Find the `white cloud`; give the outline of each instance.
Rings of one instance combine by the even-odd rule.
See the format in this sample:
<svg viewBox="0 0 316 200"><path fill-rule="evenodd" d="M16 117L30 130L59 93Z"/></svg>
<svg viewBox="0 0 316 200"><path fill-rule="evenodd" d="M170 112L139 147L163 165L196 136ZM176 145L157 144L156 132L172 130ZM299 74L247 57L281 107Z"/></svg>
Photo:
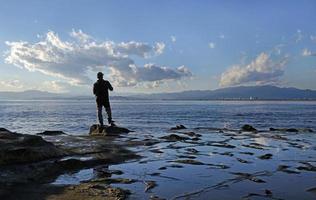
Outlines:
<svg viewBox="0 0 316 200"><path fill-rule="evenodd" d="M303 56L316 56L316 52L312 52L312 51L306 48L304 50L303 48L302 55Z"/></svg>
<svg viewBox="0 0 316 200"><path fill-rule="evenodd" d="M154 46L154 50L156 54L157 55L158 55L162 54L165 48L165 44L162 42L157 42L155 48Z"/></svg>
<svg viewBox="0 0 316 200"><path fill-rule="evenodd" d="M174 36L170 36L172 42L175 43L176 41L176 37Z"/></svg>
<svg viewBox="0 0 316 200"><path fill-rule="evenodd" d="M36 89L46 91L52 92L59 93L69 92L69 88L72 86L66 82L60 81L44 81L41 85L41 86L36 88Z"/></svg>
<svg viewBox="0 0 316 200"><path fill-rule="evenodd" d="M216 45L215 43L211 42L209 44L209 48L214 49Z"/></svg>
<svg viewBox="0 0 316 200"><path fill-rule="evenodd" d="M224 34L220 34L219 37L221 39L225 39L225 35Z"/></svg>
<svg viewBox="0 0 316 200"><path fill-rule="evenodd" d="M22 89L24 87L22 83L21 84L20 80L16 80L18 79L14 80L6 80L0 81L0 85L1 89L7 90L5 89L11 89L15 90L18 89Z"/></svg>
<svg viewBox="0 0 316 200"><path fill-rule="evenodd" d="M78 31L75 31L74 28L70 34L73 38L77 39L81 42L84 43L88 42L91 38L92 37L82 32L83 31L79 29Z"/></svg>
<svg viewBox="0 0 316 200"><path fill-rule="evenodd" d="M284 67L287 62L288 58L284 56L281 60L277 61L272 60L270 56L266 53L260 53L255 60L246 65L237 65L233 66L221 75L220 82L220 86L224 86L222 87L237 85L253 83L257 84L261 84L277 82L284 73Z"/></svg>
<svg viewBox="0 0 316 200"><path fill-rule="evenodd" d="M316 34L315 36L311 35L310 38L313 42L316 42Z"/></svg>
<svg viewBox="0 0 316 200"><path fill-rule="evenodd" d="M56 33L49 31L46 36L36 43L22 42L5 42L10 48L4 60L8 63L32 71L36 71L65 80L72 84L82 85L91 84L92 80L88 76L89 72L94 72L103 69L109 69L110 73L110 80L121 86L134 86L143 81L150 81L179 80L185 77L191 76L190 71L184 67L177 68L177 69L148 64L143 67L137 66L134 61L133 56L137 56L141 58L147 58L151 56L163 54L165 43L159 42L152 46L148 44L133 41L127 42L116 43L112 41L104 41L100 42L95 40L90 36L80 31L73 31L69 34L76 40L62 41Z"/></svg>

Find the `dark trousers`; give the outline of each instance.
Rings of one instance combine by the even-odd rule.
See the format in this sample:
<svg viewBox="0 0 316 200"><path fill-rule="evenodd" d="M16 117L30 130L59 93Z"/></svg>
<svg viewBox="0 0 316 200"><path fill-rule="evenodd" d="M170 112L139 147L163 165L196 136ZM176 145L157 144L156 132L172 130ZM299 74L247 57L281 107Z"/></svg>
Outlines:
<svg viewBox="0 0 316 200"><path fill-rule="evenodd" d="M107 112L108 118L108 120L109 125L112 121L112 116L110 104L108 99L99 98L98 97L96 101L97 105L97 113L99 122L102 127L104 125L103 121L103 117L102 112L104 106L106 111Z"/></svg>

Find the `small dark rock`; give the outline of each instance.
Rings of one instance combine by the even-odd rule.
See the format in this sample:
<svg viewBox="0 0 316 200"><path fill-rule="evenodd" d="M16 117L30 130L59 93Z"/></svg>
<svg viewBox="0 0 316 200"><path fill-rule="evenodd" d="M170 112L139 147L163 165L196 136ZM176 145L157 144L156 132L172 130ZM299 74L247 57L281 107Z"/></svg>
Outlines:
<svg viewBox="0 0 316 200"><path fill-rule="evenodd" d="M293 128L289 128L285 130L288 132L299 132L297 129Z"/></svg>
<svg viewBox="0 0 316 200"><path fill-rule="evenodd" d="M260 159L270 159L273 155L269 153L267 154L265 154L258 157Z"/></svg>
<svg viewBox="0 0 316 200"><path fill-rule="evenodd" d="M184 160L177 160L173 161L173 162L185 164L198 165L205 165L205 164L199 161L194 160L190 159L186 159Z"/></svg>
<svg viewBox="0 0 316 200"><path fill-rule="evenodd" d="M182 141L190 139L191 138L181 136L174 134L172 134L170 135L165 136L159 138L161 139L164 139L168 141Z"/></svg>
<svg viewBox="0 0 316 200"><path fill-rule="evenodd" d="M244 131L251 132L255 132L258 130L256 129L252 126L247 124L243 126L242 126L241 130Z"/></svg>
<svg viewBox="0 0 316 200"><path fill-rule="evenodd" d="M154 181L144 181L144 183L146 187L145 188L145 192L146 192L153 188L157 186L156 182Z"/></svg>
<svg viewBox="0 0 316 200"><path fill-rule="evenodd" d="M235 159L241 163L243 163L248 164L252 162L239 158L237 158Z"/></svg>
<svg viewBox="0 0 316 200"><path fill-rule="evenodd" d="M316 187L312 188L310 188L305 191L310 192L311 192L315 194L316 194Z"/></svg>
<svg viewBox="0 0 316 200"><path fill-rule="evenodd" d="M41 133L37 133L37 135L41 135L52 136L60 135L64 135L67 134L62 131L45 131Z"/></svg>
<svg viewBox="0 0 316 200"><path fill-rule="evenodd" d="M157 170L166 170L168 168L164 166L162 167L161 167Z"/></svg>
<svg viewBox="0 0 316 200"><path fill-rule="evenodd" d="M185 129L187 128L183 125L178 125L175 127L173 127L169 130L178 130Z"/></svg>

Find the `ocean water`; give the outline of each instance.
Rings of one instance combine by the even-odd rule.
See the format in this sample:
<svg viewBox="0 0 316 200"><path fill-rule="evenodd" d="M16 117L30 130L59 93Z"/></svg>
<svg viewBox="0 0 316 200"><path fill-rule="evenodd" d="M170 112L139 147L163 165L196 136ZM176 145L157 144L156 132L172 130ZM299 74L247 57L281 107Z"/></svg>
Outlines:
<svg viewBox="0 0 316 200"><path fill-rule="evenodd" d="M157 196L168 199L219 199L223 200L238 199L286 199L294 200L299 199L315 199L315 195L307 190L316 186L315 176L316 158L316 133L304 132L295 133L285 132L269 132L269 127L280 128L309 128L316 131L316 102L272 101L112 101L113 117L117 124L135 131L126 135L122 139L142 141L144 139L155 139L161 142L150 146L142 145L130 148L142 158L108 166L100 166L62 174L54 180L51 184L64 185L80 184L80 182L99 178L97 174L100 169L121 170L123 175L113 175L112 178L126 178L138 180L131 184L111 184L132 191L129 199L148 199L152 196ZM91 124L96 123L96 110L95 101L0 101L0 126L16 132L34 134L47 130L60 130L72 135L87 135ZM161 136L173 133L184 136L186 132L191 131L201 135L200 141L186 141L170 142L160 139ZM244 124L250 124L262 131L256 134L236 131ZM200 165L182 164L176 160L192 159L204 163ZM149 191L144 191L146 181L154 181L158 185ZM169 129L178 124L184 124L188 129L173 132ZM260 156L268 153L273 156L270 160L260 159ZM255 179L251 180L239 175L241 173L251 174ZM265 189L273 192L272 196L265 196ZM222 132L212 128L226 128L230 129ZM279 170L280 166L288 166L284 172ZM261 145L262 149L252 148L254 144ZM233 146L233 148L217 144L224 144ZM181 168L171 166L179 164ZM260 178L261 182L253 181ZM222 169L219 165L227 166Z"/></svg>
<svg viewBox="0 0 316 200"><path fill-rule="evenodd" d="M113 117L117 124L141 133L154 134L162 133L171 127L177 124L183 124L191 128L202 127L227 128L238 129L244 124L250 124L259 129L269 129L270 127L305 128L311 128L316 130L316 102L271 101L111 101ZM34 134L47 130L60 130L73 135L88 134L89 128L91 124L97 123L95 102L92 100L69 100L37 101L34 100L30 101L0 101L0 126L16 132Z"/></svg>

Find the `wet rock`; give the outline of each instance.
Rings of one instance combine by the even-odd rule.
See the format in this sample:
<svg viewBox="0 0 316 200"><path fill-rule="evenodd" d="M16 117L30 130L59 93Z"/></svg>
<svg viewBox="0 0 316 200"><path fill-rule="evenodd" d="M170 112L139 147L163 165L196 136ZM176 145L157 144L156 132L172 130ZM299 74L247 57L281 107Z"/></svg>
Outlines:
<svg viewBox="0 0 316 200"><path fill-rule="evenodd" d="M176 127L173 127L169 130L180 130L185 129L187 128L183 125L176 125Z"/></svg>
<svg viewBox="0 0 316 200"><path fill-rule="evenodd" d="M201 134L197 134L194 132L184 132L186 133L181 133L187 135L191 137L201 137L202 135Z"/></svg>
<svg viewBox="0 0 316 200"><path fill-rule="evenodd" d="M205 165L205 164L199 161L191 159L187 159L183 160L177 160L173 161L173 162L185 164L198 165Z"/></svg>
<svg viewBox="0 0 316 200"><path fill-rule="evenodd" d="M226 148L237 148L233 145L231 145L226 143L214 142L211 142L207 143L207 145L212 146Z"/></svg>
<svg viewBox="0 0 316 200"><path fill-rule="evenodd" d="M271 190L265 189L265 194L268 196L272 196L272 194L273 194Z"/></svg>
<svg viewBox="0 0 316 200"><path fill-rule="evenodd" d="M193 159L197 158L195 156L185 155L178 155L178 158Z"/></svg>
<svg viewBox="0 0 316 200"><path fill-rule="evenodd" d="M194 148L186 148L188 149L184 149L189 153L191 153L195 154L199 152L199 151Z"/></svg>
<svg viewBox="0 0 316 200"><path fill-rule="evenodd" d="M265 146L258 143L252 143L248 144L242 144L242 146L249 148L258 149L263 150Z"/></svg>
<svg viewBox="0 0 316 200"><path fill-rule="evenodd" d="M152 146L159 143L161 142L159 140L151 139L144 139L143 141L143 145L146 146Z"/></svg>
<svg viewBox="0 0 316 200"><path fill-rule="evenodd" d="M243 125L241 129L242 131L251 132L255 132L258 130L256 129L252 126L247 124L246 124L244 125Z"/></svg>
<svg viewBox="0 0 316 200"><path fill-rule="evenodd" d="M217 152L213 152L213 154L223 155L226 156L232 157L235 155L231 152L223 152L221 153Z"/></svg>
<svg viewBox="0 0 316 200"><path fill-rule="evenodd" d="M268 199L282 200L284 199L273 197L273 194L271 190L265 189L264 192L264 194L250 193L247 195L243 197L242 198L242 199L247 200L248 200L252 197L261 197L260 200L261 198Z"/></svg>
<svg viewBox="0 0 316 200"><path fill-rule="evenodd" d="M167 200L165 198L161 198L157 196L153 195L151 195L149 200Z"/></svg>
<svg viewBox="0 0 316 200"><path fill-rule="evenodd" d="M252 152L238 152L241 154L250 155L254 155L254 153Z"/></svg>
<svg viewBox="0 0 316 200"><path fill-rule="evenodd" d="M164 166L162 167L161 167L157 170L166 170L168 168Z"/></svg>
<svg viewBox="0 0 316 200"><path fill-rule="evenodd" d="M166 136L160 137L160 139L164 139L171 142L180 141L182 141L190 139L191 138L180 136L175 134L171 134Z"/></svg>
<svg viewBox="0 0 316 200"><path fill-rule="evenodd" d="M158 149L153 149L151 150L150 151L150 152L155 153L159 153L160 154L164 152Z"/></svg>
<svg viewBox="0 0 316 200"><path fill-rule="evenodd" d="M316 166L313 165L307 162L301 162L299 163L304 164L304 166L300 166L296 168L299 170L310 171L316 171Z"/></svg>
<svg viewBox="0 0 316 200"><path fill-rule="evenodd" d="M172 164L173 165L168 165L168 167L173 168L183 168L183 166L182 165Z"/></svg>
<svg viewBox="0 0 316 200"><path fill-rule="evenodd" d="M293 170L287 169L291 167L289 166L283 165L279 165L277 169L277 171L281 171L289 174L297 174L301 173Z"/></svg>
<svg viewBox="0 0 316 200"><path fill-rule="evenodd" d="M64 190L61 194L54 195L53 199L60 200L68 199L71 200L78 200L82 199L89 200L99 200L103 199L112 200L121 200L125 199L130 195L130 191L128 190L123 189L119 188L115 188L107 185L92 183L84 183L74 186L70 186Z"/></svg>
<svg viewBox="0 0 316 200"><path fill-rule="evenodd" d="M66 153L62 150L58 148L53 144L44 140L42 137L34 135L20 134L11 132L5 129L0 129L0 165L16 164L21 163L25 163L39 161L51 158L58 157L65 155Z"/></svg>
<svg viewBox="0 0 316 200"><path fill-rule="evenodd" d="M272 131L287 132L291 132L295 133L300 132L313 132L313 130L309 128L299 128L301 129L297 128L271 128L268 130Z"/></svg>
<svg viewBox="0 0 316 200"><path fill-rule="evenodd" d="M316 187L312 187L314 188L310 188L305 191L310 192L311 192L315 194L316 194Z"/></svg>
<svg viewBox="0 0 316 200"><path fill-rule="evenodd" d="M294 128L293 128L286 129L286 132L300 132L296 129Z"/></svg>
<svg viewBox="0 0 316 200"><path fill-rule="evenodd" d="M65 135L67 134L62 131L45 131L41 133L37 133L37 135L54 136L59 135Z"/></svg>
<svg viewBox="0 0 316 200"><path fill-rule="evenodd" d="M144 181L145 187L145 192L147 192L151 189L157 186L156 182L154 181Z"/></svg>
<svg viewBox="0 0 316 200"><path fill-rule="evenodd" d="M210 163L206 165L211 166L208 168L217 169L226 169L231 168L229 166L222 164L210 164Z"/></svg>
<svg viewBox="0 0 316 200"><path fill-rule="evenodd" d="M104 126L103 129L100 125L96 124L95 124L90 127L89 135L94 136L115 136L121 134L123 134L131 132L129 129L117 126Z"/></svg>
<svg viewBox="0 0 316 200"><path fill-rule="evenodd" d="M289 140L287 138L280 135L271 135L270 138L278 140Z"/></svg>
<svg viewBox="0 0 316 200"><path fill-rule="evenodd" d="M93 180L89 181L86 181L92 183L96 183L109 184L107 185L114 184L129 184L137 182L138 181L134 179L118 178L101 178Z"/></svg>
<svg viewBox="0 0 316 200"><path fill-rule="evenodd" d="M265 183L265 181L256 177L255 175L247 173L238 172L236 173L231 173L238 176L237 177L236 180L248 180L258 183Z"/></svg>
<svg viewBox="0 0 316 200"><path fill-rule="evenodd" d="M243 163L247 164L252 163L252 162L239 158L237 158L235 159L241 163Z"/></svg>
<svg viewBox="0 0 316 200"><path fill-rule="evenodd" d="M199 137L196 137L192 138L192 141L196 141L201 140Z"/></svg>
<svg viewBox="0 0 316 200"><path fill-rule="evenodd" d="M267 154L265 154L258 157L260 159L271 159L271 158L273 155L269 153Z"/></svg>

